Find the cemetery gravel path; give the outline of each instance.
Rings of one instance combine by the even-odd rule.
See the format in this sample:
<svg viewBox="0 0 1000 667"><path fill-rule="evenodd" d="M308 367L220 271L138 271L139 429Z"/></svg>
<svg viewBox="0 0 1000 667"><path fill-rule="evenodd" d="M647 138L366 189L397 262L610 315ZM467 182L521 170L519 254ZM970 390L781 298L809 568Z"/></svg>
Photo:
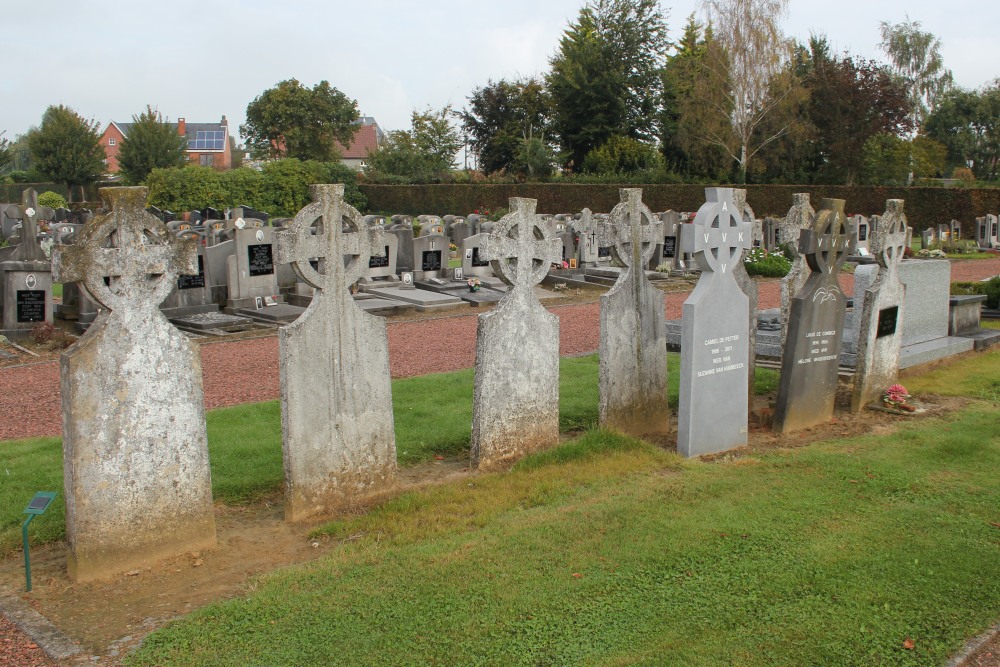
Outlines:
<svg viewBox="0 0 1000 667"><path fill-rule="evenodd" d="M443 372L472 367L475 361L476 317L482 311L470 309L462 314L388 323L391 375L396 378ZM206 405L208 409L278 399L277 336L226 342L211 342L201 345ZM58 361L0 369L0 441L39 436L57 436L61 434L61 410ZM551 307L551 311L560 317L560 354L565 355L589 354L597 351L599 330L599 302ZM999 258L952 262L952 281L979 280L1000 274ZM774 308L780 306L780 280L768 279L759 282L759 309ZM668 320L680 318L682 304L690 292L665 293L665 309ZM841 281L845 294L853 293L853 275L843 273Z"/></svg>

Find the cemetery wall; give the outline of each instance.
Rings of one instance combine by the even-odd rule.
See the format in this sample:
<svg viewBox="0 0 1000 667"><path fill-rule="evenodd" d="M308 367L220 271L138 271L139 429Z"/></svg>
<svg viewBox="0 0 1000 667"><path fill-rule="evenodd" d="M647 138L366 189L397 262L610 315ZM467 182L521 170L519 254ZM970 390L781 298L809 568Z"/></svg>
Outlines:
<svg viewBox="0 0 1000 667"><path fill-rule="evenodd" d="M642 187L644 201L653 210L697 211L704 202L705 185L696 184L656 184L650 185L529 183L525 184L465 184L387 185L359 184L359 189L368 198L368 211L417 215L467 214L477 209L506 207L510 196L538 199L538 211L542 213L578 212L587 207L596 212L609 212L619 201L619 189L623 187ZM1000 189L818 185L746 185L747 199L757 216L784 216L788 210L794 193L809 192L814 202L824 198L845 199L847 214L882 214L888 199L905 199L908 220L915 230L956 219L962 224L963 238L974 238L975 217L1000 212Z"/></svg>

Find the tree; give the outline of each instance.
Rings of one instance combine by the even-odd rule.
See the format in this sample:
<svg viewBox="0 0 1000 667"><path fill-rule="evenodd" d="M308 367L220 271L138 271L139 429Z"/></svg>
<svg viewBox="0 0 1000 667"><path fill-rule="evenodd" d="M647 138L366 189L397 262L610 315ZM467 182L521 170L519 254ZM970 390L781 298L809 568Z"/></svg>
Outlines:
<svg viewBox="0 0 1000 667"><path fill-rule="evenodd" d="M933 111L939 98L953 85L952 71L945 69L940 51L941 41L931 33L920 31L920 21L910 21L908 17L906 21L895 25L885 21L880 23L881 41L879 45L892 61L894 70L903 80L908 89L914 130L921 127L927 114Z"/></svg>
<svg viewBox="0 0 1000 667"><path fill-rule="evenodd" d="M517 173L525 175L529 180L542 179L547 179L554 173L557 160L557 156L549 143L545 141L544 136L536 137L529 132L528 136L522 138L518 145L517 153L511 166Z"/></svg>
<svg viewBox="0 0 1000 667"><path fill-rule="evenodd" d="M879 133L867 139L863 147L863 173L865 183L871 185L894 185L899 186L907 184L910 171L911 156L910 145L908 141L896 135L888 133Z"/></svg>
<svg viewBox="0 0 1000 667"><path fill-rule="evenodd" d="M913 128L906 91L885 67L873 61L852 57L846 54L839 58L831 58L825 49L816 45L805 83L810 92L808 116L816 130L820 179L829 182L840 182L852 185L856 183L864 167L864 154L866 142L877 135L903 136ZM887 142L872 145L883 152Z"/></svg>
<svg viewBox="0 0 1000 667"><path fill-rule="evenodd" d="M185 151L187 147L186 137L178 134L176 125L165 121L159 112L147 104L147 109L139 115L132 117L133 122L127 136L122 140L118 156L119 170L129 184L139 184L144 182L153 169L183 166L186 161Z"/></svg>
<svg viewBox="0 0 1000 667"><path fill-rule="evenodd" d="M582 163L583 171L593 173L618 173L623 174L661 168L663 164L662 159L655 146L627 137L613 136L600 147L589 152Z"/></svg>
<svg viewBox="0 0 1000 667"><path fill-rule="evenodd" d="M10 142L4 136L5 132L0 132L0 171L4 171L12 160L12 155L10 149Z"/></svg>
<svg viewBox="0 0 1000 667"><path fill-rule="evenodd" d="M460 113L463 128L471 137L470 145L479 157L479 168L487 173L511 169L526 137L538 135L543 136L549 128L550 100L542 82L533 78L512 81L501 80L497 82L489 81L485 86L475 89L468 99L469 107Z"/></svg>
<svg viewBox="0 0 1000 667"><path fill-rule="evenodd" d="M998 178L998 162L1000 158L1000 78L977 91L953 88L940 98L935 109L926 119L924 130L927 136L946 145L948 162L952 167L969 168L978 179L991 180Z"/></svg>
<svg viewBox="0 0 1000 667"><path fill-rule="evenodd" d="M657 112L660 105L662 89L661 71L669 48L666 19L656 0L592 0L580 13L561 38L558 53L550 60L551 70L546 79L553 106L552 125L571 164L578 168L589 151L603 144L614 134L642 140L652 139L656 136Z"/></svg>
<svg viewBox="0 0 1000 667"><path fill-rule="evenodd" d="M247 107L247 121L239 129L257 157L287 157L305 160L332 161L338 158L336 143L349 144L354 134L355 124L359 117L356 103L324 80L309 89L295 79L289 79L278 84L255 98Z"/></svg>
<svg viewBox="0 0 1000 667"><path fill-rule="evenodd" d="M84 197L83 186L94 182L103 174L105 154L101 146L97 122L86 120L67 106L49 106L45 113L40 126L29 131L27 135L28 147L33 159L33 168L46 178L66 185L72 198L72 187L80 187L81 201Z"/></svg>
<svg viewBox="0 0 1000 667"><path fill-rule="evenodd" d="M365 172L374 177L426 182L440 177L452 168L454 156L464 143L449 119L454 115L450 105L438 111L427 109L424 113L413 112L411 116L411 129L389 132L385 143L369 156Z"/></svg>
<svg viewBox="0 0 1000 667"><path fill-rule="evenodd" d="M740 182L745 182L750 162L760 149L788 133L797 118L787 103L789 96L801 86L794 72L788 65L791 50L784 38L778 22L785 12L788 0L702 0L717 38L709 42L700 77L686 108L687 117L696 137L725 151L736 164Z"/></svg>

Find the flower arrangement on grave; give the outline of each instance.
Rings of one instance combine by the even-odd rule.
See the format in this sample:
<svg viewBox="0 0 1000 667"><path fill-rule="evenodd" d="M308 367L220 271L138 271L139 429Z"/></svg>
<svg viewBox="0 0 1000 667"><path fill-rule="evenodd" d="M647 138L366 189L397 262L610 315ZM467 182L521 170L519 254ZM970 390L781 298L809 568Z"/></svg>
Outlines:
<svg viewBox="0 0 1000 667"><path fill-rule="evenodd" d="M458 246L454 243L450 243L449 246L449 251L454 252L458 250Z"/></svg>
<svg viewBox="0 0 1000 667"><path fill-rule="evenodd" d="M568 269L569 267L569 262L564 260L563 262L562 260L561 267L563 269Z"/></svg>
<svg viewBox="0 0 1000 667"><path fill-rule="evenodd" d="M469 288L471 292L480 291L481 285L481 280L476 277L471 277L466 281Z"/></svg>
<svg viewBox="0 0 1000 667"><path fill-rule="evenodd" d="M901 409L912 412L916 408L908 404L907 401L910 397L910 395L905 387L899 384L894 384L888 388L882 397L882 402L888 407Z"/></svg>

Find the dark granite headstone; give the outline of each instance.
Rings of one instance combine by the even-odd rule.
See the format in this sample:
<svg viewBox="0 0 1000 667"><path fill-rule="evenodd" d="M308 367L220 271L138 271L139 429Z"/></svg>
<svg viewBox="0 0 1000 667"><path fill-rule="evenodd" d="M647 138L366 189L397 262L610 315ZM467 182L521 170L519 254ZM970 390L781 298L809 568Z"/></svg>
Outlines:
<svg viewBox="0 0 1000 667"><path fill-rule="evenodd" d="M177 279L177 288L180 290L199 288L204 288L206 285L204 267L204 256L199 254L197 258L198 264L198 273L195 275L179 275Z"/></svg>
<svg viewBox="0 0 1000 667"><path fill-rule="evenodd" d="M853 232L844 213L845 200L823 199L810 227L802 230L798 250L806 259L810 272L801 290L792 297L789 313L788 332L783 352L780 382L773 421L774 430L786 433L825 422L832 418L837 387L846 299L840 288L838 274L851 249Z"/></svg>
<svg viewBox="0 0 1000 667"><path fill-rule="evenodd" d="M370 256L368 265L370 269L375 268L384 268L389 266L390 260L390 250L389 245L385 245L385 254L382 256L378 256L374 255Z"/></svg>
<svg viewBox="0 0 1000 667"><path fill-rule="evenodd" d="M676 242L677 240L675 236L665 236L663 240L662 251L662 258L674 258L676 253Z"/></svg>
<svg viewBox="0 0 1000 667"><path fill-rule="evenodd" d="M442 263L442 251L438 250L434 251L424 251L422 254L422 262L421 271L436 271L441 269Z"/></svg>

